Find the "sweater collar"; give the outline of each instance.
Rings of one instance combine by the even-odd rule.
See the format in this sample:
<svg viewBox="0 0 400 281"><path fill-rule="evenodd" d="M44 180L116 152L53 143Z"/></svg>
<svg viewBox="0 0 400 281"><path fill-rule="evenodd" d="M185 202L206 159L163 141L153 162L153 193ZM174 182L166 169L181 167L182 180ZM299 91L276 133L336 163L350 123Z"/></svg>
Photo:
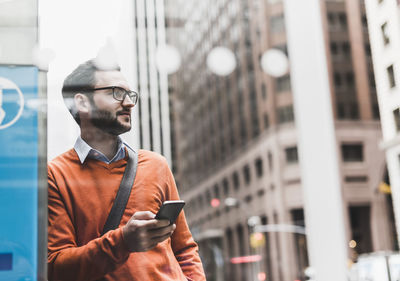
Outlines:
<svg viewBox="0 0 400 281"><path fill-rule="evenodd" d="M78 156L81 163L82 164L84 163L87 158L95 159L103 162L109 164L113 162L115 162L124 158L126 153L125 151L125 147L132 150L126 143L122 141L122 140L118 135L118 148L116 153L112 159L110 160L102 153L99 151L93 148L88 144L79 136L76 141L74 146L74 150L75 150Z"/></svg>

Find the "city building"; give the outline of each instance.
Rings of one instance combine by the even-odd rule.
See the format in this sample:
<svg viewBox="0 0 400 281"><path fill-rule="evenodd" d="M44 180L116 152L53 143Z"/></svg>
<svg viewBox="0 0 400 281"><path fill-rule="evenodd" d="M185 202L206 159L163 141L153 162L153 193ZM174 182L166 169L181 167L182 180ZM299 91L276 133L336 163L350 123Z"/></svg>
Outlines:
<svg viewBox="0 0 400 281"><path fill-rule="evenodd" d="M181 69L169 78L169 92L171 105L173 169L182 198L188 203L185 209L189 225L199 244L209 280L290 280L305 280L304 271L309 265L307 254L307 238L300 232L277 231L281 225L296 225L305 228L302 190L290 78L289 73L277 78L262 72L260 60L264 52L270 49L279 49L288 55L283 2L279 0L186 1L176 0L166 2L167 43L177 47L182 55ZM390 194L379 191L380 184L387 176L384 153L379 145L382 138L365 10L363 1L320 1L334 116L344 206L346 237L349 243L348 254L349 260L355 260L358 254L397 248ZM236 55L237 65L233 73L227 76L217 76L207 68L207 54L218 45L228 48ZM277 226L276 230L257 237L254 233L254 224ZM241 257L254 258L257 262L248 263ZM260 221L253 221L258 216Z"/></svg>
<svg viewBox="0 0 400 281"><path fill-rule="evenodd" d="M380 111L383 140L381 146L385 151L391 190L393 194L397 233L399 236L400 224L400 203L399 199L400 189L400 134L400 104L399 77L400 57L397 51L400 46L400 18L399 14L400 10L399 1L393 0L386 0L374 1L366 0L366 7L368 22L368 26L371 45L376 85Z"/></svg>

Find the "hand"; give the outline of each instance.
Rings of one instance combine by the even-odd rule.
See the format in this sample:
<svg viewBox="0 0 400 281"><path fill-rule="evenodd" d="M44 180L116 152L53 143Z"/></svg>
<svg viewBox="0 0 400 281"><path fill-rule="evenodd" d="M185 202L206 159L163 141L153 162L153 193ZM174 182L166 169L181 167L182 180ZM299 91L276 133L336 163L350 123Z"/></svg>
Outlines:
<svg viewBox="0 0 400 281"><path fill-rule="evenodd" d="M154 219L155 215L151 212L147 211L141 211L134 214L128 222L123 228L123 234L125 243L127 247L130 252L142 252L147 251L155 247L159 243L165 240L171 236L176 227L175 224L170 225L170 222L167 220L158 220Z"/></svg>

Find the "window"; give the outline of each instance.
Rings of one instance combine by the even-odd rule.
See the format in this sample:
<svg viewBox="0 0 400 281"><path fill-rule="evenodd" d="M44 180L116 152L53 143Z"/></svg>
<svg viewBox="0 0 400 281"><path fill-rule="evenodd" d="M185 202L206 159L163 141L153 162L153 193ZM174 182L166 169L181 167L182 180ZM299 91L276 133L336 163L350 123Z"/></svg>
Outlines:
<svg viewBox="0 0 400 281"><path fill-rule="evenodd" d="M291 104L290 106L289 106L278 108L277 112L278 118L278 124L281 124L291 122L294 120L293 108Z"/></svg>
<svg viewBox="0 0 400 281"><path fill-rule="evenodd" d="M236 190L238 190L240 186L239 180L239 176L237 172L234 172L233 177L232 175L234 188Z"/></svg>
<svg viewBox="0 0 400 281"><path fill-rule="evenodd" d="M395 110L394 109L393 113L396 129L397 132L400 132L400 108L399 108Z"/></svg>
<svg viewBox="0 0 400 281"><path fill-rule="evenodd" d="M387 69L388 78L389 80L389 84L390 88L394 88L396 86L394 74L394 70L393 65L390 65Z"/></svg>
<svg viewBox="0 0 400 281"><path fill-rule="evenodd" d="M267 94L266 85L263 83L261 87L262 92L262 96L264 100L267 98Z"/></svg>
<svg viewBox="0 0 400 281"><path fill-rule="evenodd" d="M345 182L353 183L357 183L366 182L368 181L368 177L363 175L359 175L361 176L346 176L345 178Z"/></svg>
<svg viewBox="0 0 400 281"><path fill-rule="evenodd" d="M251 179L250 173L250 169L248 165L246 165L243 167L243 171L244 179L246 184L249 184Z"/></svg>
<svg viewBox="0 0 400 281"><path fill-rule="evenodd" d="M257 177L262 177L263 173L263 162L261 158L257 158L255 161L255 163L256 173Z"/></svg>
<svg viewBox="0 0 400 281"><path fill-rule="evenodd" d="M295 147L289 147L285 149L286 161L289 165L290 164L298 163L298 159L297 146L293 146Z"/></svg>
<svg viewBox="0 0 400 281"><path fill-rule="evenodd" d="M284 31L285 29L284 19L283 14L279 14L281 15L273 16L270 19L270 29L272 33L279 33Z"/></svg>
<svg viewBox="0 0 400 281"><path fill-rule="evenodd" d="M216 184L214 187L214 194L215 198L220 198L219 186Z"/></svg>
<svg viewBox="0 0 400 281"><path fill-rule="evenodd" d="M341 149L342 154L342 158L344 162L362 162L363 160L363 146L361 143L358 143L354 144L342 144Z"/></svg>
<svg viewBox="0 0 400 281"><path fill-rule="evenodd" d="M381 27L382 37L384 45L388 45L390 42L390 40L388 32L388 26L386 21Z"/></svg>
<svg viewBox="0 0 400 281"><path fill-rule="evenodd" d="M335 42L331 42L330 44L330 48L331 52L333 55L337 55L338 54L338 50L337 45Z"/></svg>
<svg viewBox="0 0 400 281"><path fill-rule="evenodd" d="M340 87L342 83L341 77L340 73L336 73L338 72L334 73L334 80L335 86Z"/></svg>
<svg viewBox="0 0 400 281"><path fill-rule="evenodd" d="M229 193L229 183L227 179L225 178L223 181L222 186L223 184L223 191L225 196L227 196Z"/></svg>
<svg viewBox="0 0 400 281"><path fill-rule="evenodd" d="M347 73L346 74L346 79L347 87L349 88L353 88L354 86L354 74L350 72L349 72Z"/></svg>
<svg viewBox="0 0 400 281"><path fill-rule="evenodd" d="M350 57L350 46L348 42L343 42L342 45L342 51L345 57Z"/></svg>
<svg viewBox="0 0 400 281"><path fill-rule="evenodd" d="M273 169L273 157L271 152L269 150L268 155L268 162L269 170L272 171Z"/></svg>
<svg viewBox="0 0 400 281"><path fill-rule="evenodd" d="M347 26L347 18L345 13L339 13L338 16L340 24L340 25L344 30Z"/></svg>
<svg viewBox="0 0 400 281"><path fill-rule="evenodd" d="M276 80L275 88L278 93L286 91L290 91L291 87L290 82L290 77L289 75L285 75L285 76L277 78L276 78L275 82Z"/></svg>
<svg viewBox="0 0 400 281"><path fill-rule="evenodd" d="M264 113L263 118L264 116L264 127L266 130L269 126L269 117L267 113Z"/></svg>

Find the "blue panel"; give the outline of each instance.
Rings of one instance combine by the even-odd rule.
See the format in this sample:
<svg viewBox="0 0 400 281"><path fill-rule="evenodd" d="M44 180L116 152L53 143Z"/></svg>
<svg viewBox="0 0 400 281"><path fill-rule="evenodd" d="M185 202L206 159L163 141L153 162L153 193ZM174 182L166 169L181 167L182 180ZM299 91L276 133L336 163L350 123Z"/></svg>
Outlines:
<svg viewBox="0 0 400 281"><path fill-rule="evenodd" d="M0 268L10 266L8 270L0 270L0 280L14 281L21 280L37 280L37 230L38 168L38 124L37 120L38 90L38 71L36 67L27 66L9 67L0 65Z"/></svg>

